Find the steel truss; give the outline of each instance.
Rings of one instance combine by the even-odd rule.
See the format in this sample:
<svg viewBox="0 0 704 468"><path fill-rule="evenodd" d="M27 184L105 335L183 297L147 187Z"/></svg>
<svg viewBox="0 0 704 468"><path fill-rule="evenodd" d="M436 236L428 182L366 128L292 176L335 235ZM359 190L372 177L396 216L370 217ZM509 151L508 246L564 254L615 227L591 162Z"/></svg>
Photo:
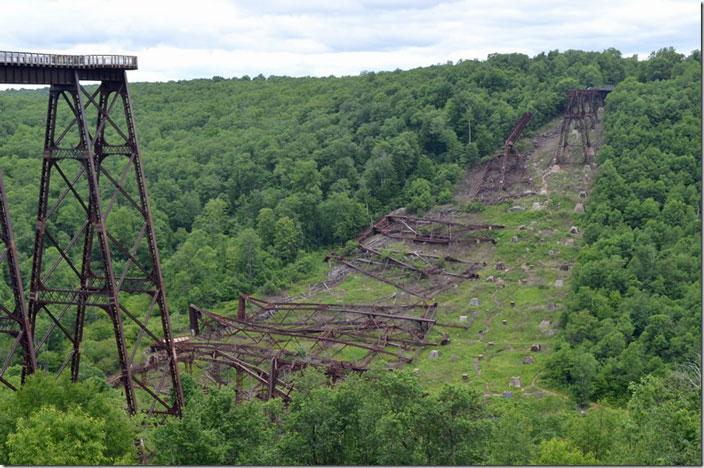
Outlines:
<svg viewBox="0 0 704 468"><path fill-rule="evenodd" d="M380 219L369 229L356 238L357 242L361 243L369 237L375 234L380 234L392 239L405 240L421 243L442 244L446 245L458 243L474 243L489 242L496 243L495 239L490 237L483 237L467 236L468 232L491 230L505 228L500 225L482 225L464 224L436 219L397 215L385 215Z"/></svg>
<svg viewBox="0 0 704 468"><path fill-rule="evenodd" d="M333 253L326 255L325 261L334 260L357 272L394 287L408 294L424 300L432 300L432 297L457 283L466 279L479 279L477 271L486 265L481 263L458 259L448 255L442 256L414 252L406 252L373 248L367 241L372 235L379 234L390 239L444 245L448 245L464 243L475 244L486 242L497 243L494 238L467 235L475 231L488 231L505 228L501 225L484 225L464 224L436 219L397 215L385 215L355 239L359 244L359 254L353 257L340 256ZM411 286L408 281L418 283Z"/></svg>
<svg viewBox="0 0 704 468"><path fill-rule="evenodd" d="M150 414L181 415L183 399L155 233L134 120L132 100L124 70L90 90L80 84L79 70L74 70L71 83L52 84L50 88L29 301L30 325L38 361L59 375L69 366L72 380L78 381L82 350L84 322L100 310L107 313L112 322L119 368L119 380L123 388L129 413L134 414L140 409ZM158 385L153 386L134 375L132 368L139 353L146 347L145 336L163 342L168 356L166 375ZM44 362L42 355L47 350L63 356L60 362ZM167 379L172 389L172 401L164 400L162 388ZM138 303L132 296L143 296L142 305L129 311L124 303ZM160 320L160 327L154 327L154 320ZM69 343L68 350L62 346L62 342ZM125 333L126 327L135 333Z"/></svg>
<svg viewBox="0 0 704 468"><path fill-rule="evenodd" d="M289 400L294 387L291 381L295 371L311 366L321 369L334 380L342 378L350 372L364 372L374 358L384 358L391 367L410 362L428 345L427 336L435 322L436 304L386 305L299 303L269 302L242 294L239 299L237 317L216 314L193 305L189 309L191 336L174 339L177 359L191 369L194 365L203 370L207 382L225 386L234 381L238 401L254 396L265 400L274 397ZM146 381L151 377L158 381L168 357L162 341L151 344L151 357L133 369Z"/></svg>
<svg viewBox="0 0 704 468"><path fill-rule="evenodd" d="M16 362L17 358L21 353L22 366L21 383L24 383L26 376L34 372L37 366L29 319L19 267L19 262L9 213L6 193L1 170L0 172L0 238L3 244L3 249L0 255L0 264L4 265L3 272L8 280L12 295L12 304L9 308L0 303L0 336L7 337L11 343L6 355L0 362L2 366L0 370L0 382L13 390L18 390L15 386L5 378L5 374L10 365Z"/></svg>
<svg viewBox="0 0 704 468"><path fill-rule="evenodd" d="M594 129L595 125L598 121L598 108L603 106L604 97L608 92L601 89L594 89L576 90L568 90L566 107L560 130L560 136L554 163L557 164L567 164L565 156L569 145L569 135L573 126L577 129L580 135L584 156L583 164L589 164L594 156L594 151L589 138L589 129Z"/></svg>
<svg viewBox="0 0 704 468"><path fill-rule="evenodd" d="M484 189L487 181L490 170L499 170L499 190L504 190L506 173L510 160L514 161L514 166L522 170L521 180L524 176L526 171L525 160L520 154L516 148L516 144L531 119L533 114L531 112L527 112L522 115L505 141L503 153L497 157L489 160L485 165L482 171L480 178L473 195L475 197Z"/></svg>

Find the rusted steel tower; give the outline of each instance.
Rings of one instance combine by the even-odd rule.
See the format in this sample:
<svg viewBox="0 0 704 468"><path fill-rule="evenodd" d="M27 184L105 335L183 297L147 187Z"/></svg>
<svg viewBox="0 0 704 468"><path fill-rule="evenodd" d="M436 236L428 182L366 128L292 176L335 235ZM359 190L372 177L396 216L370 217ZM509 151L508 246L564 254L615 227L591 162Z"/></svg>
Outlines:
<svg viewBox="0 0 704 468"><path fill-rule="evenodd" d="M38 364L60 375L69 366L73 382L78 380L82 350L84 322L104 310L112 322L119 376L130 413L135 414L140 408L150 414L181 414L183 399L154 227L134 119L133 105L125 71L137 69L137 58L132 56L94 55L87 56L0 52L0 83L50 84L28 311ZM162 342L169 361L157 382L146 381L133 374L132 369L137 356L154 340ZM98 87L84 88L82 81L98 81ZM56 359L42 359L43 351L52 351Z"/></svg>
<svg viewBox="0 0 704 468"><path fill-rule="evenodd" d="M604 97L610 90L609 88L594 88L583 90L568 90L566 107L560 130L560 137L554 163L557 164L562 164L566 163L565 154L569 145L569 134L573 124L578 131L580 135L585 157L583 162L589 164L594 153L589 136L589 128L593 129L598 121L598 108L602 106Z"/></svg>
<svg viewBox="0 0 704 468"><path fill-rule="evenodd" d="M0 334L8 336L12 342L6 356L1 356L0 382L12 389L16 390L15 386L4 378L5 373L14 360L16 354L22 353L22 384L27 374L35 372L37 366L33 342L30 331L29 319L19 267L18 257L12 228L9 215L6 193L1 170L0 173L0 237L4 247L0 257L0 261L3 265L2 272L6 277L12 292L13 306L9 308L0 303Z"/></svg>

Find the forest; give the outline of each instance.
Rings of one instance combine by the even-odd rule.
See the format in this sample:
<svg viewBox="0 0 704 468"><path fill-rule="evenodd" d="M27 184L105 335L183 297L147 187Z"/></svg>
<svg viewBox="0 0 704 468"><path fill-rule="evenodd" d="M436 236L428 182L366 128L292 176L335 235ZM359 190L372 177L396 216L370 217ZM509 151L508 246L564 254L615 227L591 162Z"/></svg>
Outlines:
<svg viewBox="0 0 704 468"><path fill-rule="evenodd" d="M411 372L376 369L331 387L313 370L301 374L293 401L286 407L279 401L234 403L231 388L200 390L188 376L182 376L187 405L184 418L146 431L120 411L122 403L104 379L116 370L111 324L99 315L87 317L80 384L38 374L19 392L0 391L0 461L5 464L136 463L133 440L137 431L158 464L701 464L701 52L684 55L665 47L640 61L611 48L602 52L552 51L531 57L521 54L492 54L485 60L468 60L415 69L326 78L250 77L131 84L138 128L174 329L185 332L189 302L212 308L236 299L240 292L270 294L304 280L321 268L323 253L345 244L381 215L402 206L420 214L433 206L456 203L452 192L466 170L497 154L516 120L525 111L534 112L528 133L562 114L566 90L614 84L605 104L604 144L597 157L599 173L587 207L584 237L558 336L559 346L550 354L547 379L572 399L490 399L452 384L428 395ZM47 90L0 91L0 158L24 277L29 279L46 112ZM56 341L38 358L50 369L58 368L57 351L70 344ZM36 449L57 444L38 462ZM125 229L138 228L125 208ZM2 284L0 300L10 300L10 290ZM70 443L83 451L66 458Z"/></svg>

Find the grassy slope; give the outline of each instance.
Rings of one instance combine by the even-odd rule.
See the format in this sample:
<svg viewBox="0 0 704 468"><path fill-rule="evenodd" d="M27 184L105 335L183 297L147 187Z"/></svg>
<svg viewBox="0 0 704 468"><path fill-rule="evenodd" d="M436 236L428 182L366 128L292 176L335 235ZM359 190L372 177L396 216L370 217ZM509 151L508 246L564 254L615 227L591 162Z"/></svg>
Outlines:
<svg viewBox="0 0 704 468"><path fill-rule="evenodd" d="M482 212L469 214L461 210L469 197L458 188L454 221L482 224L504 224L506 229L493 232L498 241L496 245L484 244L473 246L463 255L467 259L486 262L487 266L480 271L481 280L463 282L433 298L439 305L436 318L439 323L459 324L459 316L468 315L472 324L466 329L435 326L429 340L438 342L443 332L448 333L452 343L438 348L441 357L432 361L427 357L432 348L428 347L409 367L419 369L422 383L432 392L444 383L463 383L490 395L498 395L507 390L529 394L557 393L542 387L539 379L554 338L541 332L540 323L546 320L552 323L550 329L556 328L570 284L571 271L561 271L558 266L574 263L582 234L573 235L569 233L570 226L580 226L580 214L573 213L575 203L589 201L579 198L579 191L587 191L595 174L579 164L565 166L558 172L553 172L551 163L557 144L559 120L555 120L534 133L544 138L526 138L520 143L528 157L529 170L538 194L494 205L487 205ZM310 292L309 285L326 280L327 270L323 268L308 282L292 285L285 293L304 301L358 303L389 302L397 291L394 287L359 274L349 274L342 282L327 289ZM520 390L508 387L512 376L520 376L523 386ZM525 212L509 212L508 208L514 205L525 207ZM235 304L223 304L218 310L230 312ZM481 305L473 307L469 305L471 297L478 297ZM542 344L542 352L530 352L532 344ZM526 356L534 357L535 364L522 364ZM504 262L506 269L501 272L495 268L497 262ZM542 205L538 212L530 209L535 201ZM548 310L548 301L555 301L556 310ZM592 136L599 139L601 129L598 125ZM556 278L564 281L564 287L555 287ZM501 280L495 283L486 280L490 275ZM573 239L574 246L565 245L566 239ZM513 236L518 236L518 243L510 242ZM466 373L470 377L466 382L461 377ZM575 159L580 160L579 151L575 151Z"/></svg>

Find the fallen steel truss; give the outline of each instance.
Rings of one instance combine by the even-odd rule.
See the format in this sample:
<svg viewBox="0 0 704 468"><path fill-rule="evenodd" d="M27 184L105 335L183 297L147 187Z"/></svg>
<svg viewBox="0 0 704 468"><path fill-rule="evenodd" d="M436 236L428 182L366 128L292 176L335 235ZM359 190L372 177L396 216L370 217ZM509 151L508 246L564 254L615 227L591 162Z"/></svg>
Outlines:
<svg viewBox="0 0 704 468"><path fill-rule="evenodd" d="M468 232L504 229L502 225L484 225L464 224L437 219L388 214L382 217L369 229L356 238L357 242L361 243L374 234L381 234L391 239L406 240L421 243L442 244L447 245L457 243L464 243L497 242L491 237L468 236Z"/></svg>
<svg viewBox="0 0 704 468"><path fill-rule="evenodd" d="M391 214L384 216L356 238L359 245L359 253L354 256L343 256L332 253L326 256L325 261L333 260L350 269L396 288L410 295L425 300L432 300L433 296L463 280L480 278L476 272L485 264L460 259L447 255L435 255L414 251L397 250L372 247L369 240L375 233L392 240L409 241L417 243L448 246L458 244L497 243L493 237L474 236L469 234L476 231L488 231L505 228L501 225L489 225L463 224L444 220Z"/></svg>
<svg viewBox="0 0 704 468"><path fill-rule="evenodd" d="M497 157L490 160L486 163L482 171L480 178L473 195L476 197L485 186L487 181L489 172L498 168L499 174L499 190L504 190L506 177L506 171L509 165L509 160L512 160L516 169L522 169L522 179L526 171L525 161L516 148L516 144L521 135L530 121L533 115L531 112L527 112L522 115L505 141L503 153Z"/></svg>
<svg viewBox="0 0 704 468"><path fill-rule="evenodd" d="M206 380L203 384L227 385L234 383L238 399L279 397L288 400L294 388L292 380L295 371L311 366L321 369L334 380L342 378L349 372L362 372L368 369L372 360L381 358L390 366L399 366L413 361L428 343L428 335L435 322L436 304L384 305L301 303L269 302L241 294L236 317L220 315L192 305L189 310L191 336L176 338L174 345L178 362L183 362L190 371L195 367L201 369L201 374ZM133 368L146 381L163 379L164 366L169 356L161 341L151 344L149 359Z"/></svg>
<svg viewBox="0 0 704 468"><path fill-rule="evenodd" d="M0 82L50 84L28 310L29 324L21 324L22 334L31 336L38 365L59 375L69 367L72 380L78 381L83 342L83 329L86 318L105 311L112 323L119 378L131 415L142 409L151 414L180 415L183 400L154 228L134 119L133 105L125 70L137 68L136 58L124 56L68 56L1 52L0 57ZM166 375L173 396L168 401L160 396L161 383L155 387L132 374L132 366L147 344L145 338L163 342L169 356ZM126 299L143 295L143 306L129 310L125 304L138 302ZM97 87L85 88L80 80L100 81ZM150 326L150 321L160 320L160 327ZM125 334L126 324L137 333ZM25 365L26 372L32 372L31 366Z"/></svg>

